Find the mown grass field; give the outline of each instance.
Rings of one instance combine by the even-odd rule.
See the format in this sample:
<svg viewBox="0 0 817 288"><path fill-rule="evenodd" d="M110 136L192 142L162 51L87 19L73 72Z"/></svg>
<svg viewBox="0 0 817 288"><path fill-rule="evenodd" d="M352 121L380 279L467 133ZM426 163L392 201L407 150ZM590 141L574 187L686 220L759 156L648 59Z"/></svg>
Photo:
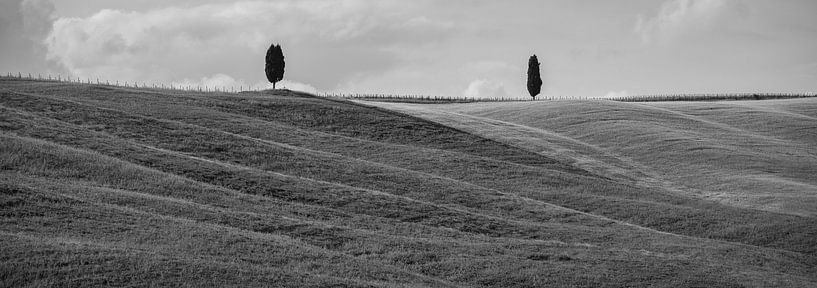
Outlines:
<svg viewBox="0 0 817 288"><path fill-rule="evenodd" d="M746 115L766 127L760 138L715 139L710 149L667 151L667 146L652 146L676 134L645 133L631 143L615 137L640 129L640 113L689 109L702 112L706 105L616 103L608 109L601 102L559 101L528 103L492 103L427 105L359 103L284 91L231 94L180 92L24 80L0 79L0 257L0 286L161 286L378 287L593 287L639 286L802 287L817 285L817 226L813 207L814 143L813 100L790 106L798 121L772 114ZM767 166L777 172L766 193L773 205L732 197L738 186L756 187L742 165L756 165L758 174ZM644 122L691 133L696 137L721 137L723 125L746 131L755 123L741 120L700 130L683 129L691 124L662 114ZM789 99L761 109L785 109ZM645 156L639 158L624 152L640 149ZM579 129L581 123L609 134ZM746 195L756 196L763 191L747 189ZM695 116L713 123L727 120ZM767 142L790 146L766 147ZM679 134L683 143L693 136Z"/></svg>

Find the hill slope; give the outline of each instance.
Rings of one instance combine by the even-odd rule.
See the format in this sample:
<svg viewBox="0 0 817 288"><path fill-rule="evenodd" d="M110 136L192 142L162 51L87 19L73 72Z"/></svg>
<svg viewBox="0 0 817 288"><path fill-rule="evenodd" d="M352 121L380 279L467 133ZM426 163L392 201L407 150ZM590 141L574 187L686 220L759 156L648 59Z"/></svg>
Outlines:
<svg viewBox="0 0 817 288"><path fill-rule="evenodd" d="M643 185L623 160L618 175L573 161L571 157L591 148L579 145L559 153L540 153L523 145L402 114L345 101L334 101L291 92L226 94L203 94L2 79L0 83L0 202L3 215L0 226L2 286L86 285L285 286L421 287L638 286L804 286L817 284L814 235L817 228L814 218L749 209L684 194L658 185Z"/></svg>
<svg viewBox="0 0 817 288"><path fill-rule="evenodd" d="M817 99L792 99L788 100L709 102L662 102L642 104L604 101L570 101L453 105L429 105L385 104L391 108L405 111L534 151L543 150L542 155L567 156L567 161L581 162L588 169L596 168L601 174L622 176L649 182L659 181L675 190L683 190L687 194L718 201L730 205L814 218L817 214L817 140ZM575 152L569 157L557 149Z"/></svg>

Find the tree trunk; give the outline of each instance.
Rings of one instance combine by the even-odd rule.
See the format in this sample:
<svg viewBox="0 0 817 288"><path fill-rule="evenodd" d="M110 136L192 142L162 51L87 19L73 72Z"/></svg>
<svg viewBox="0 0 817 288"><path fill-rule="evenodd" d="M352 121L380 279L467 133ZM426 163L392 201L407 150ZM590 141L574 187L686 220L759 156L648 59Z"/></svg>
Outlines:
<svg viewBox="0 0 817 288"><path fill-rule="evenodd" d="M277 89L275 88L276 86L276 82L273 82L273 90Z"/></svg>

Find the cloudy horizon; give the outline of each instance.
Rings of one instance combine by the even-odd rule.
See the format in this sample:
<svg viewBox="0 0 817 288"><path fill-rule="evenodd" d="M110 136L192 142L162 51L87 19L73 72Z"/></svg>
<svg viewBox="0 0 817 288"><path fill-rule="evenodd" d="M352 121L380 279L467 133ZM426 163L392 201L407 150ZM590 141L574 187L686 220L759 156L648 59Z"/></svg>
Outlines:
<svg viewBox="0 0 817 288"><path fill-rule="evenodd" d="M587 97L665 93L770 92L816 92L817 88L817 21L811 14L817 10L817 1L674 0L592 1L486 1L308 0L304 1L148 0L124 1L96 0L11 0L0 3L0 72L63 73L72 77L185 85L264 86L263 57L270 43L281 43L287 63L283 86L291 89L320 92L415 94L477 97L527 97L525 78L528 57L535 53L542 63L543 94Z"/></svg>

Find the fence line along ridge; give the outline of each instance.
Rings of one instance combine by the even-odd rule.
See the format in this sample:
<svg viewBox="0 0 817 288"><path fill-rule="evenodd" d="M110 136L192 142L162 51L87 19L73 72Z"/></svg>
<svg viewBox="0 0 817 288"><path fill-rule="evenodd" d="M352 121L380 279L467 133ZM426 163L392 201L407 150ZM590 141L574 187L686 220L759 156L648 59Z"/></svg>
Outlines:
<svg viewBox="0 0 817 288"><path fill-rule="evenodd" d="M757 100L802 98L817 97L817 92L800 92L790 93L768 92L732 93L685 93L638 95L615 97L588 97L544 95L534 99L527 97L514 98L508 97L490 97L476 98L472 97L408 94L370 93L317 93L316 96L336 98L398 102L423 103L460 103L483 102L512 102L566 100L602 100L626 102L697 101ZM46 81L68 83L101 85L114 87L152 89L167 91L214 93L225 93L258 92L265 89L249 86L230 86L188 85L157 83L102 80L98 78L84 78L64 77L60 75L23 73L19 72L15 73L7 72L2 78L38 81Z"/></svg>

